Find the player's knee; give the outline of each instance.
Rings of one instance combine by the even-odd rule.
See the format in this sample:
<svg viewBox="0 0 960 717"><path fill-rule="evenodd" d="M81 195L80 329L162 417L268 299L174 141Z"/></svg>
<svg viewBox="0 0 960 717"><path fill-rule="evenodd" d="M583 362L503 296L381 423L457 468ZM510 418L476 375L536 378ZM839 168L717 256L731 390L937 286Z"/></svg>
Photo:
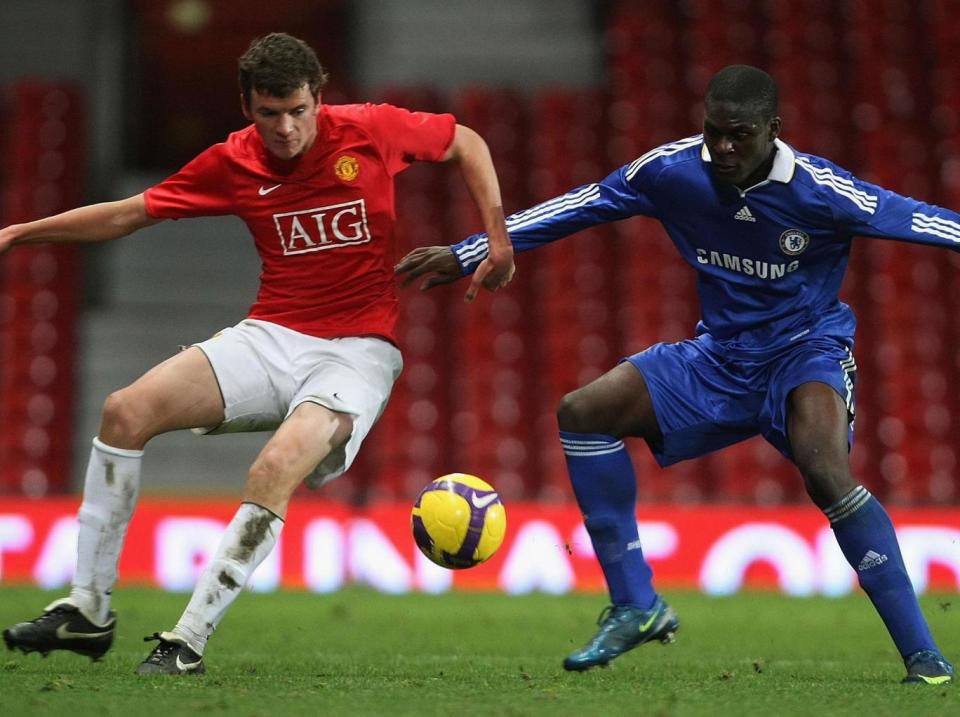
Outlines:
<svg viewBox="0 0 960 717"><path fill-rule="evenodd" d="M128 390L123 389L112 393L105 400L102 411L100 432L99 437L106 444L117 448L140 449L150 437L143 408Z"/></svg>
<svg viewBox="0 0 960 717"><path fill-rule="evenodd" d="M602 428L598 428L590 418L589 408L578 392L574 391L563 396L557 408L557 419L560 430L569 432L582 433L604 432Z"/></svg>

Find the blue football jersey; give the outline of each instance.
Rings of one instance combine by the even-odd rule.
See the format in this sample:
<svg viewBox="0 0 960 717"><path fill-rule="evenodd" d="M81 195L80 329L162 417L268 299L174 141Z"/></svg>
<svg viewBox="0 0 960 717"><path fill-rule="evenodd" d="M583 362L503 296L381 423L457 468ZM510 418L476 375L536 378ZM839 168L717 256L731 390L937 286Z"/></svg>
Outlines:
<svg viewBox="0 0 960 717"><path fill-rule="evenodd" d="M824 158L798 152L780 140L776 140L777 151L769 178L745 190L715 180L710 169L710 158L701 134L657 147L596 183L585 185L507 218L507 226L516 251L526 251L600 223L641 215L658 219L685 260L696 270L701 319L696 333L770 347L811 335L853 336L856 321L850 308L838 299L853 236L869 236L960 249L960 214L897 194L859 179ZM486 234L475 234L452 247L463 272L471 273L487 254Z"/></svg>

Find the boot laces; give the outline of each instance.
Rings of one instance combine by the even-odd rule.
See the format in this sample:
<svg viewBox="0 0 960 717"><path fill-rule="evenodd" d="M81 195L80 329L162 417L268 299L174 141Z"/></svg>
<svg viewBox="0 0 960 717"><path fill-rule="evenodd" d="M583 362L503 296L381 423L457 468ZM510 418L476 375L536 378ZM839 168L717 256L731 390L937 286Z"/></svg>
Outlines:
<svg viewBox="0 0 960 717"><path fill-rule="evenodd" d="M154 641L155 640L159 642L148 657L146 662L157 664L162 663L181 646L174 642L165 639L161 637L160 633L153 633L152 635L143 638L144 642Z"/></svg>

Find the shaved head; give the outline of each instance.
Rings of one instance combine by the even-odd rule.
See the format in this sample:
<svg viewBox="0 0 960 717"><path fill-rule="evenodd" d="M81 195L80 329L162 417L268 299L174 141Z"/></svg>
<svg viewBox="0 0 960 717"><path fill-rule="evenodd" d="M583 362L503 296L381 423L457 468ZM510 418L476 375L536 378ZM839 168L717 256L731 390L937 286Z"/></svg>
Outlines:
<svg viewBox="0 0 960 717"><path fill-rule="evenodd" d="M747 65L731 65L718 72L709 82L706 95L707 104L728 103L740 106L743 110L755 115L764 120L770 120L778 115L778 90L775 82L769 74L755 67Z"/></svg>

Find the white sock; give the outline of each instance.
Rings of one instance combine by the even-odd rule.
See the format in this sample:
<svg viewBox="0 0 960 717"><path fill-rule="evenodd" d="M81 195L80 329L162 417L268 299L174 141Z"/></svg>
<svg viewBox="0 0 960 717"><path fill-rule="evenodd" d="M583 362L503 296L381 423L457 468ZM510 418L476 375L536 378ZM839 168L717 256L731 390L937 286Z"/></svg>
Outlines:
<svg viewBox="0 0 960 717"><path fill-rule="evenodd" d="M202 655L207 641L256 568L267 556L275 545L283 525L283 520L270 511L254 503L243 503L227 527L216 553L199 578L187 607L173 631L187 641L192 650Z"/></svg>
<svg viewBox="0 0 960 717"><path fill-rule="evenodd" d="M70 598L73 603L94 623L102 625L107 622L110 606L110 594L117 577L119 558L127 528L137 500L143 451L114 448L94 438L84 486L83 500L78 513L78 557Z"/></svg>

